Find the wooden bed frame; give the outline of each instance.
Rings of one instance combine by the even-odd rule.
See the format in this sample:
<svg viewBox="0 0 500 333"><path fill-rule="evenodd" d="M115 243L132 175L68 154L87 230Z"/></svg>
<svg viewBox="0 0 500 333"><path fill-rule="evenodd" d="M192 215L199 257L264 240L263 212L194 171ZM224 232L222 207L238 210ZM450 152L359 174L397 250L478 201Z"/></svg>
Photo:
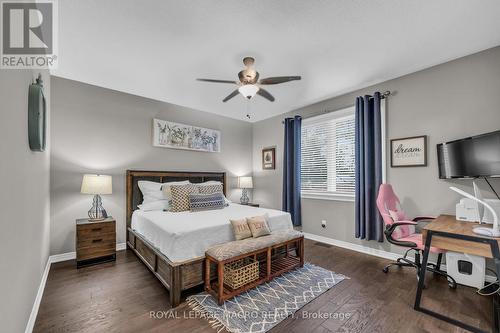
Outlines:
<svg viewBox="0 0 500 333"><path fill-rule="evenodd" d="M137 182L140 180L146 180L158 182L164 182L188 180L194 183L198 183L213 180L222 182L224 194L226 194L227 185L226 172L193 172L143 171L127 170L126 179L126 201L127 245L150 270L169 291L171 307L176 307L180 304L181 298L181 292L204 283L204 258L197 258L180 263L174 263L157 249L149 242L131 228L131 221L132 213L142 201L142 194L138 187ZM215 278L215 274L210 278Z"/></svg>

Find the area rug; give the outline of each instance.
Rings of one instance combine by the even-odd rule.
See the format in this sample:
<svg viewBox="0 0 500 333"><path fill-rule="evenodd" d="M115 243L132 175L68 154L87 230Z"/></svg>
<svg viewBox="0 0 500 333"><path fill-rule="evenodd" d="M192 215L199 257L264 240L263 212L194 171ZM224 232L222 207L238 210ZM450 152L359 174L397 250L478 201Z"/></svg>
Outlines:
<svg viewBox="0 0 500 333"><path fill-rule="evenodd" d="M214 298L205 292L188 297L187 302L199 316L207 319L218 332L225 330L236 333L261 333L266 332L283 320L294 313L308 303L343 280L347 277L314 265L307 263L301 267L275 278L271 281L248 291L227 301L220 307Z"/></svg>

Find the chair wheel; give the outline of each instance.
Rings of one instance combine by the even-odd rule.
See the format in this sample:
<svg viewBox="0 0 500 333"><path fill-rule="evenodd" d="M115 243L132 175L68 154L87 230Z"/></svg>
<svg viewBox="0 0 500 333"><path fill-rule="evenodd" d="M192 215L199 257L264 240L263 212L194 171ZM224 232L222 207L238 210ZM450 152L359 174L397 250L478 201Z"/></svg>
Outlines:
<svg viewBox="0 0 500 333"><path fill-rule="evenodd" d="M456 282L450 281L448 281L448 285L450 289L456 289L457 287L457 286Z"/></svg>
<svg viewBox="0 0 500 333"><path fill-rule="evenodd" d="M388 273L388 269L389 271L388 267L384 267L383 270L384 273Z"/></svg>

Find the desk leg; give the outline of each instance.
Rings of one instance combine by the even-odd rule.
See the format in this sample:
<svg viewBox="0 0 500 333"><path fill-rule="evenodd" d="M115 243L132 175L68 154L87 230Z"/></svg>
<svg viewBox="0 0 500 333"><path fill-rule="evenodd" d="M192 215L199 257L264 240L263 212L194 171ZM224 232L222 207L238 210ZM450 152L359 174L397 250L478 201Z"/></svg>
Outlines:
<svg viewBox="0 0 500 333"><path fill-rule="evenodd" d="M479 333L485 333L481 329L459 321L436 312L432 311L421 306L421 302L422 292L424 287L426 270L432 237L434 232L428 231L425 242L424 252L421 267L419 274L419 279L416 297L414 307L415 310L429 315L472 332ZM439 232L435 233L439 236L443 235L450 238L468 240L473 242L488 243L490 244L492 253L495 260L496 268L497 272L500 272L500 253L497 241L495 240L485 240L483 239L479 240L466 236L461 236ZM494 317L494 328L493 332L499 333L498 327L498 309L495 309ZM495 308L495 302L493 307ZM496 304L498 304L497 300Z"/></svg>
<svg viewBox="0 0 500 333"><path fill-rule="evenodd" d="M497 293L493 295L493 317L494 319L492 327L493 328L493 332L498 332L500 331L499 322L499 309L500 311L499 304L499 297L498 293ZM495 264L495 269L498 276L500 273L500 251L498 245L498 243L495 239L494 241L490 242L491 250L491 252L494 258Z"/></svg>
<svg viewBox="0 0 500 333"><path fill-rule="evenodd" d="M430 246L432 237L432 231L428 231L426 236L425 245L422 261L421 266L419 273L419 278L417 292L414 307L415 310L420 310L420 305L422 293L423 287L424 289L425 280L425 276L427 269L426 269L430 250Z"/></svg>

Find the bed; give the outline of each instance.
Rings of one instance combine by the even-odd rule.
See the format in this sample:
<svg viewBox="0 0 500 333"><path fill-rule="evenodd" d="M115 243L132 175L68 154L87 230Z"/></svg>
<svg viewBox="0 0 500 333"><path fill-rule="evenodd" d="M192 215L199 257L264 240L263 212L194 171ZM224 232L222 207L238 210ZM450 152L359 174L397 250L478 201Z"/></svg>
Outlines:
<svg viewBox="0 0 500 333"><path fill-rule="evenodd" d="M182 291L204 283L203 271L204 253L209 246L234 240L232 229L229 219L267 214L270 228L272 232L291 229L292 225L289 213L276 210L246 206L232 203L224 209L198 212L185 212L175 213L159 211L141 211L136 208L142 201L142 194L138 187L137 182L141 180L146 180L165 183L172 181L188 180L193 183L199 183L211 180L223 182L224 195L227 187L226 174L222 172L180 172L142 171L128 170L126 178L127 199L127 245L152 272L169 291L171 307L175 307L180 303Z"/></svg>

